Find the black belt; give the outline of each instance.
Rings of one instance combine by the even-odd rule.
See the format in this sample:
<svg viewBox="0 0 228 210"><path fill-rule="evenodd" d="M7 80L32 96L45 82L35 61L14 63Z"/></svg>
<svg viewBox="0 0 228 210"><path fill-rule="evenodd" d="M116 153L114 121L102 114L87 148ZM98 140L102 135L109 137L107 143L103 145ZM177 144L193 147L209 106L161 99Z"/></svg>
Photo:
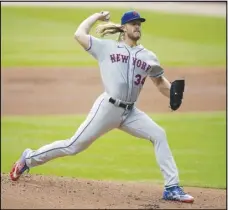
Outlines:
<svg viewBox="0 0 228 210"><path fill-rule="evenodd" d="M130 104L125 104L121 102L120 102L118 106L124 109L128 110L132 110L134 106L134 103ZM110 98L109 101L110 103L115 104L116 102L116 100L112 98Z"/></svg>

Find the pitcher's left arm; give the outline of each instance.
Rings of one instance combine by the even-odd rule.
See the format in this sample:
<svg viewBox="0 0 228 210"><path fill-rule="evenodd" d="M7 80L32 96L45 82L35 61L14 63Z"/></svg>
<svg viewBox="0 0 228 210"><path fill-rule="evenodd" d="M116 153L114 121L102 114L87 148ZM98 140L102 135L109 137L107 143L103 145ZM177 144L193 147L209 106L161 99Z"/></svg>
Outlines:
<svg viewBox="0 0 228 210"><path fill-rule="evenodd" d="M180 79L176 80L171 83L165 78L164 74L164 70L161 66L156 55L154 53L150 52L149 55L151 68L150 69L148 72L148 75L154 83L158 89L162 94L170 99L170 107L173 111L177 110L180 106L182 102L184 89L185 85L185 81L184 79Z"/></svg>
<svg viewBox="0 0 228 210"><path fill-rule="evenodd" d="M165 96L169 98L170 98L170 92L171 84L163 75L159 77L150 77L153 82L160 92Z"/></svg>
<svg viewBox="0 0 228 210"><path fill-rule="evenodd" d="M171 83L162 75L158 77L151 77L152 80L161 93L169 98L170 98L170 108L174 111L178 109L181 106L183 97L184 89L185 85L185 81L184 79L180 79L176 80Z"/></svg>

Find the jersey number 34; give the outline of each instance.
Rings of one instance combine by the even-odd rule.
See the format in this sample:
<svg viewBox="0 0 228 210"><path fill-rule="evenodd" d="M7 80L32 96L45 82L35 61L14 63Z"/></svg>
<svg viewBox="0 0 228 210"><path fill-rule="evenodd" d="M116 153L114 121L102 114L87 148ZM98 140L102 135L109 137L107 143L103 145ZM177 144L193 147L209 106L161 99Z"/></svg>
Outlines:
<svg viewBox="0 0 228 210"><path fill-rule="evenodd" d="M139 74L137 74L136 76L135 74L135 79L134 84L137 85L141 84L142 86L144 84L146 77L142 78L143 77Z"/></svg>

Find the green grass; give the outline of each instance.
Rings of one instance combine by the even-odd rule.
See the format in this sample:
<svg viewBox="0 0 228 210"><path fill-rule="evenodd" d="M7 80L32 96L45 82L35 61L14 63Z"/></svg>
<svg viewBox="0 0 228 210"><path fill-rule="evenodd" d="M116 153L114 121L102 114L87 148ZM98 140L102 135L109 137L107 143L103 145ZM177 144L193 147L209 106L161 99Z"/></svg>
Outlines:
<svg viewBox="0 0 228 210"><path fill-rule="evenodd" d="M195 186L219 188L226 188L226 125L225 112L217 112L215 113L194 113L182 114L178 113L164 114L154 114L150 115L157 123L164 127L167 133L169 143L179 169L181 184L188 186ZM83 178L111 180L144 181L163 184L163 179L156 162L152 144L148 141L136 138L118 130L113 130L100 138L86 150L75 156L65 157L56 159L38 167L32 168L31 173L34 174L38 173L43 174L67 176ZM72 136L77 128L85 118L85 116L12 116L2 117L1 130L1 172L9 172L12 164L20 155L23 150L28 147L36 149L55 140L66 139Z"/></svg>
<svg viewBox="0 0 228 210"><path fill-rule="evenodd" d="M95 59L82 49L80 45L74 40L73 35L80 22L90 15L100 10L99 9L85 8L73 8L17 7L7 7L1 6L2 47L2 51L1 55L3 67L20 66L90 66L97 65ZM196 16L188 15L160 13L148 11L139 11L148 20L143 26L143 35L141 43L147 48L154 51L163 65L168 66L225 66L226 58L226 18ZM125 10L104 8L111 11L112 21L119 23L121 15ZM94 34L94 29L91 33Z"/></svg>

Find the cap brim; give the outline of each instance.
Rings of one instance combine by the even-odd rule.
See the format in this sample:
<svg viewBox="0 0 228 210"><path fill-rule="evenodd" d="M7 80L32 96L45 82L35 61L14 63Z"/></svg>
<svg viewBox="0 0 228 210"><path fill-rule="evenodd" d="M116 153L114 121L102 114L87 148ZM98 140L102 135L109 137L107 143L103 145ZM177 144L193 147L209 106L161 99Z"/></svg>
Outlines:
<svg viewBox="0 0 228 210"><path fill-rule="evenodd" d="M139 19L141 22L145 22L147 20L145 18L141 18Z"/></svg>

